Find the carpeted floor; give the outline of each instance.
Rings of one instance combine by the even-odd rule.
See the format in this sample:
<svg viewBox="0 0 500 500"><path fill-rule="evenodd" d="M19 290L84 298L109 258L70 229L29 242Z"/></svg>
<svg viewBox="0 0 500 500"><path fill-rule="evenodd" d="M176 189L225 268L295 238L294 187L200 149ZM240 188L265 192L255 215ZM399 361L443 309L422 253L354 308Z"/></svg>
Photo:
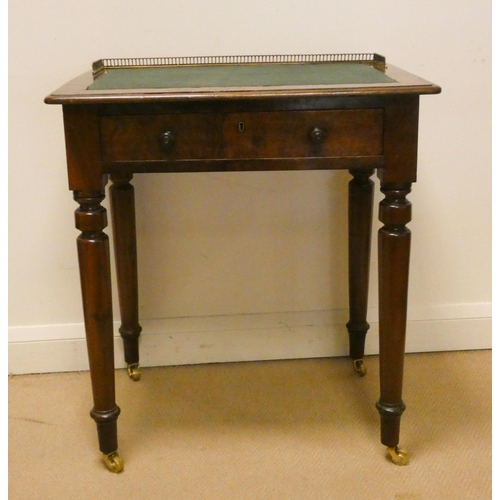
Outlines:
<svg viewBox="0 0 500 500"><path fill-rule="evenodd" d="M407 405L402 424L401 445L410 452L410 465L398 468L385 458L385 448L379 442L379 419L374 404L378 397L378 357L367 357L368 376L359 379L351 370L349 361L344 358L168 367L144 369L140 383L130 381L124 371L117 371L117 401L122 410L119 420L120 453L126 464L122 474L112 474L103 466L98 449L94 422L90 418L91 397L89 373L74 373L16 376L9 379L9 496L10 500L90 499L151 500L160 499L275 500L294 499L385 500L479 500L491 498L492 431L491 426L491 350L407 355L404 399Z"/></svg>

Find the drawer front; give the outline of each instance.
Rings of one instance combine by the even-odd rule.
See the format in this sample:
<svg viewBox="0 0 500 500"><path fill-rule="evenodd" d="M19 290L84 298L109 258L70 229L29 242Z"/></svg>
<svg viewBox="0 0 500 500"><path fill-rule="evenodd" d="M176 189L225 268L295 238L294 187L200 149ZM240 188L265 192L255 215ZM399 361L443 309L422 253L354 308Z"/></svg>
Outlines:
<svg viewBox="0 0 500 500"><path fill-rule="evenodd" d="M382 154L383 142L383 110L379 109L356 110L310 111L178 114L119 116L103 116L100 121L102 158L106 162L223 159L319 158L353 156L376 156Z"/></svg>

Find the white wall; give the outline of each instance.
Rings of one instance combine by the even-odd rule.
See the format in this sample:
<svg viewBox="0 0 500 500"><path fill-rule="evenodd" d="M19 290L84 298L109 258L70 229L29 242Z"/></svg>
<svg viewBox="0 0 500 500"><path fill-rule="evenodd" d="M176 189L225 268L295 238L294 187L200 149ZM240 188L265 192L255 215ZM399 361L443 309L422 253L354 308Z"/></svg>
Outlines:
<svg viewBox="0 0 500 500"><path fill-rule="evenodd" d="M147 0L71 2L60 0L41 2L19 0L9 5L9 320L10 372L20 372L81 369L86 367L73 215L76 206L67 187L61 107L42 104L45 96L70 79L90 69L91 61L104 57L357 52L380 52L391 63L440 85L442 95L421 97L419 177L410 198L414 207L408 350L472 349L490 346L491 326L491 8L490 1L354 1L350 2L270 0L200 2ZM143 364L152 364L345 354L346 344L343 326L347 308L346 239L346 183L350 177L344 172L255 173L135 176L138 217L141 314L146 326L143 337ZM376 353L376 249L372 257L370 316L374 325L368 351ZM156 347L164 342L164 356Z"/></svg>

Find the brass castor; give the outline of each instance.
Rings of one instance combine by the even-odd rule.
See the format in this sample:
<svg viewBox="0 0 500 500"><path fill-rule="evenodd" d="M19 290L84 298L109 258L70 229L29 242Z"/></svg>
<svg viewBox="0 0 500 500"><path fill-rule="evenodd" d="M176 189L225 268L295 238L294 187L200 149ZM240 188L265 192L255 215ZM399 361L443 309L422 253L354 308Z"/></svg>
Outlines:
<svg viewBox="0 0 500 500"><path fill-rule="evenodd" d="M113 453L103 455L103 460L106 466L111 472L115 473L119 473L123 471L124 467L124 463L120 456L119 456L117 452L111 452Z"/></svg>
<svg viewBox="0 0 500 500"><path fill-rule="evenodd" d="M131 380L136 381L140 380L141 374L140 368L139 367L139 363L135 363L133 364L129 364L127 367L128 374Z"/></svg>
<svg viewBox="0 0 500 500"><path fill-rule="evenodd" d="M363 359L358 359L353 361L353 366L355 371L360 377L364 377L367 373L367 369L364 363Z"/></svg>
<svg viewBox="0 0 500 500"><path fill-rule="evenodd" d="M408 452L404 450L399 449L398 446L394 446L396 447L388 447L388 458L390 458L394 464L401 466L406 465L409 463L409 459Z"/></svg>

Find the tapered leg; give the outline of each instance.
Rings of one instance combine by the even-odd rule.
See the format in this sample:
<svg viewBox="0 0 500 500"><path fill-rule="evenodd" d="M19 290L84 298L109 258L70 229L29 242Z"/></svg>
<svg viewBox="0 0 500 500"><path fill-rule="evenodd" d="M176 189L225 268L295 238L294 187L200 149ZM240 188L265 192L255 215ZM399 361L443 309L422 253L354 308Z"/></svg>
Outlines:
<svg viewBox="0 0 500 500"><path fill-rule="evenodd" d="M112 184L110 188L110 194L113 232L121 321L120 333L123 340L125 355L129 376L134 380L139 380L140 376L139 365L139 351L138 342L141 330L138 315L138 287L135 212L134 189L130 182L133 175L123 174L111 174Z"/></svg>
<svg viewBox="0 0 500 500"><path fill-rule="evenodd" d="M349 243L349 321L346 325L349 333L349 350L356 372L361 376L366 375L366 369L363 363L365 339L369 325L366 320L367 312L372 220L373 208L373 182L369 177L374 173L373 169L359 170L350 170L353 179L349 183L349 207L348 211Z"/></svg>
<svg viewBox="0 0 500 500"><path fill-rule="evenodd" d="M101 205L104 195L103 191L74 191L74 197L80 206L75 212L76 227L82 232L77 240L85 325L94 405L90 413L97 425L99 447L104 456L106 464L114 473L123 470L123 463L117 454L117 420L120 410L115 401L115 391L112 312L109 243L107 235L102 231L107 225L106 211Z"/></svg>
<svg viewBox="0 0 500 500"><path fill-rule="evenodd" d="M384 226L379 230L379 307L380 363L380 385L381 395L377 405L381 418L381 440L388 448L394 462L400 465L407 463L407 457L404 451L398 449L401 416L405 408L402 396L407 308L408 280L411 234L406 225L411 219L411 203L405 199L411 188L410 184L402 185L382 185L382 192L386 195L380 204L379 217Z"/></svg>

